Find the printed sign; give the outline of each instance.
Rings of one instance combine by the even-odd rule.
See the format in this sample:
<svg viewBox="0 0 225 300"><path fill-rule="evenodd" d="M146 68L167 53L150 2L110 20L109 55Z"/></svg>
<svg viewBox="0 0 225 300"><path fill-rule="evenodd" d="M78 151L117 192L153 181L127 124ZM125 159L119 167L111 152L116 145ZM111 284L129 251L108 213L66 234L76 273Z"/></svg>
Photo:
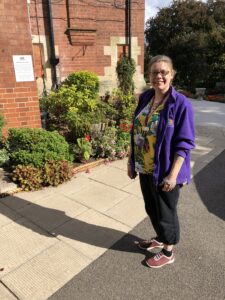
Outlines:
<svg viewBox="0 0 225 300"><path fill-rule="evenodd" d="M13 59L15 74L16 80L17 82L21 82L34 81L34 73L32 60L32 56L30 55L13 55Z"/></svg>

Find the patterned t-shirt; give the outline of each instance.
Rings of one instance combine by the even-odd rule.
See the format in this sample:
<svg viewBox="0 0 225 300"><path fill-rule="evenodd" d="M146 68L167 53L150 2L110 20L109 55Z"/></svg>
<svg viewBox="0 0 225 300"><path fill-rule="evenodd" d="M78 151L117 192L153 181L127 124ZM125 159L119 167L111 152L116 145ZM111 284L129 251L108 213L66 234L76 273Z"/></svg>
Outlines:
<svg viewBox="0 0 225 300"><path fill-rule="evenodd" d="M154 160L155 148L157 128L158 127L160 111L164 108L164 103L161 104L148 119L146 125L146 119L149 116L151 108L151 103L148 103L138 115L135 119L134 124L134 150L135 168L136 172L144 174L149 174L153 172L154 164Z"/></svg>

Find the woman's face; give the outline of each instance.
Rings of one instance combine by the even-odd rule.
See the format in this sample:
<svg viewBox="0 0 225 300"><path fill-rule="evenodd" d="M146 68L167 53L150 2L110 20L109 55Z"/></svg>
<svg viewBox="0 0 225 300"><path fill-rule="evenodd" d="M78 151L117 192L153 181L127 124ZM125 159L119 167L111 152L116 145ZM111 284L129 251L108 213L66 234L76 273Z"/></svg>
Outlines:
<svg viewBox="0 0 225 300"><path fill-rule="evenodd" d="M151 67L150 72L150 81L153 88L157 91L161 93L165 93L169 89L171 82L173 78L173 71L170 64L166 62L160 61L159 62L155 62Z"/></svg>

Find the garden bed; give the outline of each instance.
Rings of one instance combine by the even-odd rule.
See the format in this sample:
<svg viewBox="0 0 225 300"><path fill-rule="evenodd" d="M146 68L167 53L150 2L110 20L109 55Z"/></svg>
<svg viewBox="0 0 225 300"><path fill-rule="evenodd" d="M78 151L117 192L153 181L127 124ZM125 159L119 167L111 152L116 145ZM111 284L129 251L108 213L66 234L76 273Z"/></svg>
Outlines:
<svg viewBox="0 0 225 300"><path fill-rule="evenodd" d="M222 94L216 94L214 95L207 95L206 100L213 102L225 103L225 96Z"/></svg>
<svg viewBox="0 0 225 300"><path fill-rule="evenodd" d="M74 174L76 174L80 172L88 171L93 168L107 162L109 160L105 159L97 159L97 160L93 158L90 159L90 160L85 163L81 163L75 162L74 165L73 170Z"/></svg>

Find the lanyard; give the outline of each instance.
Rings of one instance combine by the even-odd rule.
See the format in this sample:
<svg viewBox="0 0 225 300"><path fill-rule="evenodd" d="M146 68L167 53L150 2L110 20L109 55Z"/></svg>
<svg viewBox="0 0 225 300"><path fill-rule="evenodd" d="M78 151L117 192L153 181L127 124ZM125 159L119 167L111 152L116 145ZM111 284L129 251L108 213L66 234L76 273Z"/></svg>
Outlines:
<svg viewBox="0 0 225 300"><path fill-rule="evenodd" d="M147 125L150 118L162 103L164 102L168 95L168 92L164 94L162 98L155 107L154 105L153 107L155 97L154 95L151 101L150 108L150 110L146 117L144 122L145 126L146 130L147 129Z"/></svg>

